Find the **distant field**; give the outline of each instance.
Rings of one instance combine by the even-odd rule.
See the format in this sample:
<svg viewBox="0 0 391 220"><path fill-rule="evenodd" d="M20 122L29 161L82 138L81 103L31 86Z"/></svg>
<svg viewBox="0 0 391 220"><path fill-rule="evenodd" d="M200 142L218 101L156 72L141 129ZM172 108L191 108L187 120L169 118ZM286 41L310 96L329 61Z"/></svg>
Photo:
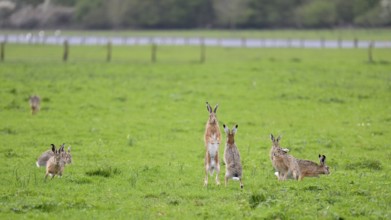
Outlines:
<svg viewBox="0 0 391 220"><path fill-rule="evenodd" d="M348 40L352 40L356 38L360 40L368 40L391 41L391 30L386 28L382 29L351 29L347 28L345 29L300 30L293 29L261 30L160 30L139 30L117 31L88 31L66 30L62 30L61 34L65 36L73 35L80 36L125 36L143 36L174 37L202 37L225 38L254 38L277 39L308 39L317 40L321 39L330 40L335 40L339 39ZM0 34L11 33L32 33L38 34L39 30L23 31L2 30ZM46 35L53 35L56 30L46 30Z"/></svg>
<svg viewBox="0 0 391 220"><path fill-rule="evenodd" d="M391 51L387 49L374 49L374 63L367 63L367 49L274 49L206 48L206 63L199 63L199 47L158 47L156 63L150 63L150 47L113 47L112 63L105 62L106 47L70 47L70 58L66 64L61 61L62 47L37 45L6 45L6 60L0 64L0 203L0 219L66 219L154 219L158 218L177 219L355 219L390 219L391 192L390 187L391 163ZM217 186L211 180L208 188L203 187L204 126L208 116L204 101L208 101L213 105L219 103L218 115L221 132L223 122L231 128L235 123L239 125L236 141L241 154L244 172L244 189L240 190L238 182L231 181L227 187ZM275 177L268 154L271 146L269 134L282 135L281 145L289 148L295 157L317 161L318 154L325 154L332 174L318 178L305 178L302 182L291 181L279 182ZM74 164L66 166L63 178L44 182L45 171L34 166L36 158L50 147L50 143L71 145ZM28 97L33 94L39 94L43 101L41 110L36 116L31 115L28 104ZM222 183L226 168L221 161L222 171L220 177ZM224 143L220 144L220 155L224 150Z"/></svg>

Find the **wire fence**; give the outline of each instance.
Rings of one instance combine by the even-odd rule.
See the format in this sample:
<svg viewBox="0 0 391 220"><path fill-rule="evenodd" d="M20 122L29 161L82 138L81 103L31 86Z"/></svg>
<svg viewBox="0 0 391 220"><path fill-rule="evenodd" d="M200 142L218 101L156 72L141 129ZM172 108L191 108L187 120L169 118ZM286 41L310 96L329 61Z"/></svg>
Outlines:
<svg viewBox="0 0 391 220"><path fill-rule="evenodd" d="M374 48L391 48L391 41L379 41L359 40L358 38L346 40L340 38L336 40L327 40L323 38L316 40L287 38L289 39L274 39L252 38L216 38L194 37L110 37L84 36L51 36L26 34L20 34L18 35L0 35L0 42L3 42L19 44L40 44L59 45L66 41L71 45L103 45L109 42L114 45L149 45L154 44L158 45L179 46L198 46L203 44L206 46L231 47L268 48L368 48L371 43Z"/></svg>
<svg viewBox="0 0 391 220"><path fill-rule="evenodd" d="M112 46L151 46L151 53L150 58L152 63L157 61L157 50L158 46L200 46L200 51L199 60L202 64L206 60L205 47L245 48L332 48L338 48L342 49L353 48L368 48L368 61L373 62L372 54L373 48L391 48L391 41L376 41L360 40L356 38L351 40L343 40L340 38L337 40L325 40L323 37L318 40L298 39L281 39L241 38L216 38L194 37L108 37L86 36L47 36L43 35L21 34L17 35L0 35L0 61L4 61L6 56L5 50L5 44L30 45L63 45L62 61L66 62L69 58L69 47L74 46L84 46L103 45L107 48L106 57L106 61L110 62L112 59Z"/></svg>

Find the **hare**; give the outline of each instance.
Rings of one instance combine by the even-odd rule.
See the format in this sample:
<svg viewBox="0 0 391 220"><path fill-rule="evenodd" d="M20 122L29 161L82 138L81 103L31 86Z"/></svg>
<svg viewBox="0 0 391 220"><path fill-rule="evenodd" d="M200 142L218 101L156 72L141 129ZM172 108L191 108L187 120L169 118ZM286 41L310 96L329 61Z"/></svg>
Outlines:
<svg viewBox="0 0 391 220"><path fill-rule="evenodd" d="M37 113L40 109L40 97L36 95L32 96L30 96L29 100L30 108L31 106L31 111L33 115Z"/></svg>
<svg viewBox="0 0 391 220"><path fill-rule="evenodd" d="M204 166L205 170L204 186L208 186L208 174L213 175L214 172L216 172L216 184L220 186L220 182L218 176L220 171L219 154L219 147L221 139L221 135L220 133L218 121L216 116L216 112L218 107L218 105L215 106L214 111L207 101L206 102L207 109L209 113L209 118L206 124L204 138L205 145L206 149Z"/></svg>
<svg viewBox="0 0 391 220"><path fill-rule="evenodd" d="M278 175L278 179L281 180L286 180L288 176L288 175L292 175L293 179L297 180L300 175L300 171L297 159L287 153L289 150L281 148L279 145L279 142L281 139L280 135L276 140L272 134L271 133L270 137L273 143L270 153L270 157L272 162L273 167L275 168L276 172L275 174Z"/></svg>
<svg viewBox="0 0 391 220"><path fill-rule="evenodd" d="M239 151L235 143L234 137L237 131L238 125L235 125L231 131L229 129L225 124L223 124L224 130L227 136L227 140L224 152L224 161L226 165L225 184L227 187L227 183L230 178L234 180L239 180L240 182L240 187L243 188L242 177L242 168Z"/></svg>
<svg viewBox="0 0 391 220"><path fill-rule="evenodd" d="M299 180L301 180L305 177L319 177L320 174L326 174L326 175L330 174L329 167L325 165L326 156L325 155L321 155L319 154L320 165L319 165L314 162L307 160L297 160L300 170Z"/></svg>
<svg viewBox="0 0 391 220"><path fill-rule="evenodd" d="M46 167L47 162L53 155L54 157L54 152L51 150L49 150L45 152L37 159L36 163L37 167ZM64 159L66 164L70 164L72 163L71 146L69 146L67 152L64 151L64 144L60 147L60 151L65 153L62 155Z"/></svg>
<svg viewBox="0 0 391 220"><path fill-rule="evenodd" d="M54 144L51 144L54 155L48 159L46 166L46 172L45 179L47 179L47 176L50 175L52 180L55 175L59 175L61 178L65 165L65 160L63 154L64 154L63 149L63 145L60 149L56 150L56 148Z"/></svg>

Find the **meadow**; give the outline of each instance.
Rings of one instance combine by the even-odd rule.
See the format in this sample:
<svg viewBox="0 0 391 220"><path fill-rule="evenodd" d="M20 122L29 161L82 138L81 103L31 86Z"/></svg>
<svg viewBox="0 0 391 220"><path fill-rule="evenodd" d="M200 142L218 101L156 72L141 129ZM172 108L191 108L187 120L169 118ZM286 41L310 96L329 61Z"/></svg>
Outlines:
<svg viewBox="0 0 391 220"><path fill-rule="evenodd" d="M366 49L288 49L206 48L206 63L199 63L199 47L158 47L157 63L150 63L150 48L141 46L127 47L113 47L113 62L105 62L105 46L74 46L70 48L70 59L65 63L61 61L62 47L38 45L7 45L5 61L0 64L0 219L157 219L366 219L391 219L391 150L391 51L387 49L374 49L374 63L368 63ZM220 104L217 113L223 138L219 152L223 156L225 141L222 125L239 125L235 140L242 157L244 189L240 189L238 182L230 181L227 187L215 185L211 178L208 187L203 187L205 150L203 136L208 114L205 104L207 100L211 105ZM318 178L306 178L302 181L277 181L269 157L271 133L282 136L281 145L290 149L290 153L298 158L318 161L318 154L325 154L332 174ZM35 166L36 158L53 144L72 146L73 164L66 166L63 177L44 181L45 170ZM41 112L31 116L27 98L34 93L42 98ZM225 167L221 159L220 181L224 179Z"/></svg>

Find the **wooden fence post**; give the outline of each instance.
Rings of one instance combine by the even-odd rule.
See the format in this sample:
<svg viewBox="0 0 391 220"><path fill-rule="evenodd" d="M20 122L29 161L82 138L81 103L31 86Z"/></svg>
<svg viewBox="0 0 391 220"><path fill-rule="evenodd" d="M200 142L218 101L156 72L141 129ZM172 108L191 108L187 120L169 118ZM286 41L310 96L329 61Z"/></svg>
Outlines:
<svg viewBox="0 0 391 220"><path fill-rule="evenodd" d="M242 37L241 40L241 47L246 47L246 45L247 39L244 37Z"/></svg>
<svg viewBox="0 0 391 220"><path fill-rule="evenodd" d="M156 61L156 57L157 45L154 43L152 43L151 52L151 60L154 64Z"/></svg>
<svg viewBox="0 0 391 220"><path fill-rule="evenodd" d="M4 61L5 55L5 41L3 41L2 43L1 41L1 45L0 48L1 46L0 51L0 61Z"/></svg>
<svg viewBox="0 0 391 220"><path fill-rule="evenodd" d="M338 48L341 48L342 46L342 40L340 36L338 39Z"/></svg>
<svg viewBox="0 0 391 220"><path fill-rule="evenodd" d="M373 63L373 61L372 50L374 46L374 42L372 41L370 41L368 48L368 61L369 63Z"/></svg>
<svg viewBox="0 0 391 220"><path fill-rule="evenodd" d="M63 43L64 49L63 56L63 60L65 63L68 59L69 47L68 41L66 39Z"/></svg>
<svg viewBox="0 0 391 220"><path fill-rule="evenodd" d="M354 40L354 48L357 48L358 46L358 39L356 37Z"/></svg>
<svg viewBox="0 0 391 220"><path fill-rule="evenodd" d="M200 51L200 62L203 63L205 62L205 45L204 38L201 38L200 41L201 41L200 44L200 48L201 46Z"/></svg>
<svg viewBox="0 0 391 220"><path fill-rule="evenodd" d="M108 41L107 44L107 54L106 61L109 62L111 61L112 48L112 44L111 41Z"/></svg>

